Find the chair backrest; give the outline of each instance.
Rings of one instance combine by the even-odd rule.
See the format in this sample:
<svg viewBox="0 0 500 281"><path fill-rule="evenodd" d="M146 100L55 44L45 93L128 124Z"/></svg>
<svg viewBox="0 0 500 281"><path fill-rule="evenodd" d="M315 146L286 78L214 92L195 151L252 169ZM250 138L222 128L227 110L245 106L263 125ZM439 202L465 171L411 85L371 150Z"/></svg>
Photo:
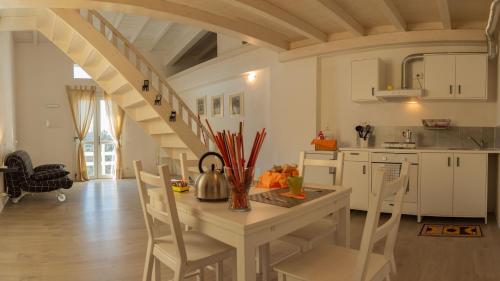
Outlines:
<svg viewBox="0 0 500 281"><path fill-rule="evenodd" d="M302 151L299 156L299 163L298 165L299 175L304 176L305 167L308 166L325 167L336 168L335 177L335 185L342 185L343 163L344 153L340 152L337 155L337 160L319 159L314 159L306 158L306 152Z"/></svg>
<svg viewBox="0 0 500 281"><path fill-rule="evenodd" d="M171 179L168 165L163 165L159 166L159 176L144 172L142 169L142 165L141 161L134 161L134 165L136 176L137 185L148 234L149 239L153 241L156 239L153 229L153 218L157 221L168 224L170 228L170 232L176 247L176 253L180 263L186 263L187 260L185 247L182 234L182 228L179 219L174 194L171 185ZM154 188L158 188L165 200L162 205L167 209L163 210L154 207L150 204L149 197L147 193L148 186Z"/></svg>
<svg viewBox="0 0 500 281"><path fill-rule="evenodd" d="M381 168L376 170L375 173L379 173L378 182L375 183L374 193L370 195L371 199L365 222L355 274L355 281L364 281L366 276L370 255L373 249L374 244L384 238L386 238L384 251L384 255L393 263L393 254L397 236L402 210L403 198L409 181L408 174L410 164L406 161L401 164L400 173L398 178L390 182L384 181L385 175L389 172ZM379 222L383 201L394 196L394 204L390 218L386 222L379 226Z"/></svg>
<svg viewBox="0 0 500 281"><path fill-rule="evenodd" d="M180 159L181 173L182 179L187 180L188 180L191 178L189 177L190 173L189 168L196 167L198 167L198 160L188 160L187 155L187 153L180 153Z"/></svg>

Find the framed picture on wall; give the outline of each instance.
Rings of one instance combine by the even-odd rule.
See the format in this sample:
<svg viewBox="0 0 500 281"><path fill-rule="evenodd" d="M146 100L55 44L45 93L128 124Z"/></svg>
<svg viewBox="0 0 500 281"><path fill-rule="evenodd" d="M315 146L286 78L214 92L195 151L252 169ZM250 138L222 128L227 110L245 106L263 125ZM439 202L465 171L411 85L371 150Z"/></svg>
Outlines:
<svg viewBox="0 0 500 281"><path fill-rule="evenodd" d="M196 99L196 104L197 114L200 116L204 116L206 113L206 96L204 96Z"/></svg>
<svg viewBox="0 0 500 281"><path fill-rule="evenodd" d="M211 99L211 111L212 117L223 117L224 113L224 100L223 95L219 95L217 96L212 96Z"/></svg>
<svg viewBox="0 0 500 281"><path fill-rule="evenodd" d="M243 116L244 114L244 94L242 91L241 93L237 93L229 96L229 112L231 117Z"/></svg>

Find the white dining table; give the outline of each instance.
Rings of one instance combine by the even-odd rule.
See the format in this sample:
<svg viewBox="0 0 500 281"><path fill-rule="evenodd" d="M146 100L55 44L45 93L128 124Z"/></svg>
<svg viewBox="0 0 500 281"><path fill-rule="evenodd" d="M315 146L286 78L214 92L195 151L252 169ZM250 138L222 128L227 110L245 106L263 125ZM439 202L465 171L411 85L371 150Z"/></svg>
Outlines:
<svg viewBox="0 0 500 281"><path fill-rule="evenodd" d="M193 190L175 194L176 202L180 221L209 236L236 248L237 254L237 281L253 281L257 279L256 252L258 248L264 249L264 261L263 280L266 280L269 272L269 247L270 242L333 213L338 213L339 216L335 240L335 244L350 247L350 198L351 188L340 186L308 184L305 187L331 189L335 191L313 200L305 202L299 205L289 208L251 201L251 212L236 212L228 210L228 202L202 202L195 198ZM156 208L161 208L164 201L157 188L148 190L151 204ZM264 192L270 189L252 188L250 193Z"/></svg>

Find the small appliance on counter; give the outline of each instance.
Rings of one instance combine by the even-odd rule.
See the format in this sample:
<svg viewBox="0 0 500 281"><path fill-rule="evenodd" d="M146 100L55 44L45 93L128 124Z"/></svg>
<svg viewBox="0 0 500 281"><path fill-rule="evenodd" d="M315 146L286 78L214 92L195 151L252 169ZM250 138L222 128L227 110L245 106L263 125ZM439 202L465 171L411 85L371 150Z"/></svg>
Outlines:
<svg viewBox="0 0 500 281"><path fill-rule="evenodd" d="M412 149L416 148L416 142L412 140L415 133L408 129L407 129L402 132L402 136L406 139L404 141L384 142L381 146L385 148L398 149Z"/></svg>
<svg viewBox="0 0 500 281"><path fill-rule="evenodd" d="M224 201L228 200L229 196L229 192L228 183L226 178L224 174L224 164L223 159L221 155L215 152L207 152L200 158L198 167L200 174L196 180L195 185L195 194L196 198L202 201ZM215 156L220 162L220 167L216 168L215 164L210 164L211 168L207 171L203 171L203 161L210 156Z"/></svg>

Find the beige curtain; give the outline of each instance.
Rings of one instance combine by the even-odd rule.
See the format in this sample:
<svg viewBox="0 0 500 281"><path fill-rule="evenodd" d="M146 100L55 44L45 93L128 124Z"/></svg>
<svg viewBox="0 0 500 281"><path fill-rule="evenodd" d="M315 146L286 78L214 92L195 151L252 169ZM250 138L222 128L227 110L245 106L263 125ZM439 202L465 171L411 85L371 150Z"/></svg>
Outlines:
<svg viewBox="0 0 500 281"><path fill-rule="evenodd" d="M122 179L122 165L121 142L121 138L124 119L124 113L123 109L118 106L115 102L112 102L110 95L106 94L104 96L106 103L106 110L109 117L111 132L115 142L115 152L116 156L115 163L115 179Z"/></svg>
<svg viewBox="0 0 500 281"><path fill-rule="evenodd" d="M96 107L96 87L92 86L88 87L89 86L67 86L66 88L73 120L78 139L79 140L77 156L77 176L76 180L81 181L87 181L88 179L84 151L83 140L87 134L90 128Z"/></svg>

